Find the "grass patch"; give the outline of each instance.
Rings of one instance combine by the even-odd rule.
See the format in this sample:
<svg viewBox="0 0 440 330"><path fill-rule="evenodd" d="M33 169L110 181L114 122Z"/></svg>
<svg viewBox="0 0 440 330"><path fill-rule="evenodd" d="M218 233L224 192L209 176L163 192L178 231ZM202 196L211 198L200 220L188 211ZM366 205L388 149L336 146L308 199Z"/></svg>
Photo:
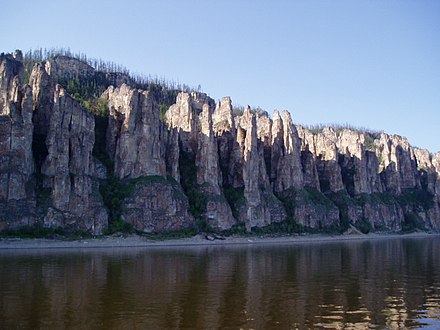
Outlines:
<svg viewBox="0 0 440 330"><path fill-rule="evenodd" d="M302 189L301 188L300 192L305 198L309 200L315 204L320 204L330 208L334 206L334 203L327 197L322 193L316 189L308 187L306 187Z"/></svg>
<svg viewBox="0 0 440 330"><path fill-rule="evenodd" d="M158 183L178 185L178 184L173 178L165 178L161 176L143 176L138 178L125 180L120 180L111 173L110 173L107 179L102 181L100 187L100 193L103 199L104 204L109 212L109 226L104 234L107 235L118 232L127 233L134 233L135 231L132 225L122 220L122 205L124 200L132 195L139 184Z"/></svg>
<svg viewBox="0 0 440 330"><path fill-rule="evenodd" d="M231 208L232 214L236 220L239 218L239 208L245 204L244 187L235 188L229 185L223 188L224 194L225 197L227 201Z"/></svg>
<svg viewBox="0 0 440 330"><path fill-rule="evenodd" d="M207 199L205 195L201 192L200 188L197 184L196 177L197 173L196 171L195 158L189 153L181 150L179 158L179 166L180 170L181 184L186 196L188 197L189 205L189 209L191 213L199 224L203 227L205 226L203 223L203 216L206 212L206 207Z"/></svg>
<svg viewBox="0 0 440 330"><path fill-rule="evenodd" d="M403 190L401 195L396 196L396 201L403 206L409 206L416 210L428 210L434 206L434 200L435 196L431 193L429 191L420 189L414 188L410 189Z"/></svg>
<svg viewBox="0 0 440 330"><path fill-rule="evenodd" d="M163 103L159 105L160 113L160 120L164 122L165 122L165 114L169 108L170 107L166 105L168 104L163 104Z"/></svg>
<svg viewBox="0 0 440 330"><path fill-rule="evenodd" d="M356 222L354 226L363 233L366 234L370 233L372 230L373 229L371 224L368 220L363 217L362 218L362 219Z"/></svg>
<svg viewBox="0 0 440 330"><path fill-rule="evenodd" d="M422 230L425 231L427 230L424 224L422 219L414 212L406 212L404 216L404 221L402 224L402 232L407 233L414 232L418 230Z"/></svg>
<svg viewBox="0 0 440 330"><path fill-rule="evenodd" d="M376 137L370 134L364 134L365 142L365 146L366 150L370 151L374 153L376 152L376 146L374 142Z"/></svg>
<svg viewBox="0 0 440 330"><path fill-rule="evenodd" d="M350 219L348 213L348 207L356 203L345 190L341 190L343 191L328 193L327 195L330 200L337 206L340 212L339 221L339 226L334 228L337 232L342 233L348 229L350 225Z"/></svg>
<svg viewBox="0 0 440 330"><path fill-rule="evenodd" d="M135 233L135 231L132 224L128 223L118 218L115 219L111 219L113 220L109 223L108 229L107 227L104 231L104 235L110 235L116 233Z"/></svg>

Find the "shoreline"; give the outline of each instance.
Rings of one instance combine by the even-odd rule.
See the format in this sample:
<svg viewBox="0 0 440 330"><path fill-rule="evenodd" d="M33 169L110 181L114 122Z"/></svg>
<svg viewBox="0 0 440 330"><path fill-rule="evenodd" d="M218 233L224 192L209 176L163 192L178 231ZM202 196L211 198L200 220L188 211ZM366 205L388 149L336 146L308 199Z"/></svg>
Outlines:
<svg viewBox="0 0 440 330"><path fill-rule="evenodd" d="M112 248L147 248L170 247L218 246L241 245L247 245L252 246L256 245L281 244L292 244L319 243L340 242L366 240L390 239L403 238L419 238L440 236L440 233L415 232L417 233L400 234L396 233L381 233L344 235L312 234L289 236L270 237L254 236L245 237L239 236L235 236L227 237L223 240L208 241L203 235L197 235L193 237L173 239L153 240L137 235L122 236L110 236L99 238L72 240L33 238L0 238L0 251L14 250L57 249L71 249Z"/></svg>

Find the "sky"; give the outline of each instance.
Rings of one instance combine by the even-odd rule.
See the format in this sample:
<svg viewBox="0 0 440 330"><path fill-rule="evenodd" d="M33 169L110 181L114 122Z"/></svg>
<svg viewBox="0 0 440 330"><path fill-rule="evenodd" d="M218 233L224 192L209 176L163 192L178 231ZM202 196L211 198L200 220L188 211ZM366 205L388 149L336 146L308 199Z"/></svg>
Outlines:
<svg viewBox="0 0 440 330"><path fill-rule="evenodd" d="M0 22L0 52L11 52L16 49L26 50L40 48L64 47L91 57L110 61L126 66L132 72L161 77L196 87L201 84L202 90L216 100L230 95L234 104L258 106L272 113L274 109L289 110L296 124L340 123L407 136L411 144L435 152L440 150L440 0L318 0L288 1L204 0L98 1L0 0L2 15Z"/></svg>

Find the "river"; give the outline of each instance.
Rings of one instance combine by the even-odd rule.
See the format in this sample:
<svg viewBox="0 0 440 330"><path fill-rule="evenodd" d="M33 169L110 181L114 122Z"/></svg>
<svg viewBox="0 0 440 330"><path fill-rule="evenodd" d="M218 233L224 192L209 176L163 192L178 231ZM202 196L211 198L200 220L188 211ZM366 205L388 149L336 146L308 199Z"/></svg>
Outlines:
<svg viewBox="0 0 440 330"><path fill-rule="evenodd" d="M398 238L316 243L260 245L138 248L15 250L0 251L0 329L241 329L308 329L419 328L440 329L440 236L413 238Z"/></svg>

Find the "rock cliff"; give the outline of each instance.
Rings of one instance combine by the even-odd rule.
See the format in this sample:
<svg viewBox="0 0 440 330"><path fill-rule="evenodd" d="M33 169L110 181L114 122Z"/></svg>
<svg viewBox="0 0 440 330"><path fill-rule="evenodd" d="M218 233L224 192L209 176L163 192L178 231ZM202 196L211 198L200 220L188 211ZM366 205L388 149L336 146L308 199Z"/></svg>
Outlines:
<svg viewBox="0 0 440 330"><path fill-rule="evenodd" d="M138 230L145 232L153 232L170 231L191 228L194 224L194 220L188 211L188 201L181 188L174 180L179 177L174 173L179 169L171 169L169 174L173 179L167 179L166 152L167 144L172 150L173 138L168 141L164 126L159 117L159 111L155 98L147 91L134 88L124 84L119 88L109 87L104 93L102 97L107 100L109 113L106 137L106 145L108 154L113 161L114 172L111 174L120 180L125 180L125 184L130 185L129 192L122 202L122 208L121 219L133 225ZM170 154L177 152L177 154L168 159L175 162L178 157L178 150L174 147Z"/></svg>
<svg viewBox="0 0 440 330"><path fill-rule="evenodd" d="M107 133L107 150L110 157L114 163L114 174L121 179L153 175L166 176L165 155L165 142L162 126L159 119L159 112L155 103L148 91L139 90L124 84L119 88L109 87L103 95L104 98L108 100L109 118Z"/></svg>
<svg viewBox="0 0 440 330"><path fill-rule="evenodd" d="M238 129L242 133L237 135L237 141L242 150L243 164L243 174L245 205L244 207L245 213L239 217L245 224L248 231L253 227L259 227L282 221L286 218L286 213L282 204L273 194L270 184L265 164L263 147L257 136L257 126L256 115L251 112L248 106L241 117L237 118Z"/></svg>
<svg viewBox="0 0 440 330"><path fill-rule="evenodd" d="M229 229L235 223L230 206L224 196L221 186L223 181L220 168L218 148L214 133L213 124L214 102L204 94L192 93L179 93L175 104L170 107L165 115L168 128L177 130L182 155L180 161L183 172L180 176L183 180L187 192L195 204L198 198L199 210L195 210L195 216L199 216L210 227L217 230ZM190 169L195 168L195 173Z"/></svg>
<svg viewBox="0 0 440 330"><path fill-rule="evenodd" d="M125 73L99 71L81 60L65 56L57 56L35 64L30 72L26 72L21 53L0 55L0 230L35 225L85 231L99 236L109 225L123 221L130 223L137 231L158 232L192 229L200 231L233 229L251 231L258 227L273 231L292 232L310 229L343 231L353 225L365 232L372 230L440 230L440 154L412 147L405 137L338 127L310 129L294 124L290 113L275 111L272 118L264 111L234 109L231 97L224 97L216 103L206 93L177 91L155 84L140 84ZM29 77L29 84L25 84L25 76Z"/></svg>
<svg viewBox="0 0 440 330"><path fill-rule="evenodd" d="M17 52L15 56L0 54L0 175L0 230L35 224L36 220L35 169L33 156L31 147L33 138L32 134L33 130L32 117L33 106L31 86L23 84L23 66L21 60L21 53Z"/></svg>
<svg viewBox="0 0 440 330"><path fill-rule="evenodd" d="M100 195L94 159L92 153L95 141L95 121L93 115L81 107L78 102L71 98L64 88L56 83L41 64L36 64L30 77L34 98L34 151L37 169L37 188L40 192L40 211L43 225L47 227L61 227L70 231L79 230L98 235L102 234L108 223L108 216Z"/></svg>

